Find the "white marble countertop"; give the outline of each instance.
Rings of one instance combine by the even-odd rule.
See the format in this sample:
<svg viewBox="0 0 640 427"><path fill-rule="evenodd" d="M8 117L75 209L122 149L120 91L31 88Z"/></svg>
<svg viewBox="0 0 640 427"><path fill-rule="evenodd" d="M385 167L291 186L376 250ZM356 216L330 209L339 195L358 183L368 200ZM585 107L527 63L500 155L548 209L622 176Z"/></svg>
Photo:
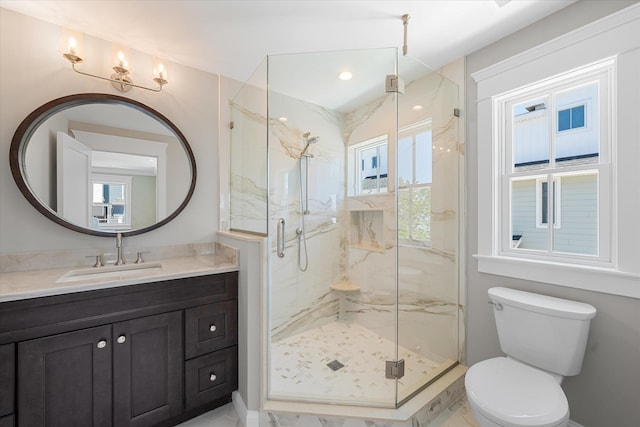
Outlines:
<svg viewBox="0 0 640 427"><path fill-rule="evenodd" d="M71 282L59 282L60 278L70 271L83 272L107 272L113 270L114 266L100 267L71 267L0 273L0 302L47 296L84 291L132 285L156 281L184 278L234 271L239 269L238 264L228 257L212 254L207 255L187 256L146 261L150 265L161 265L156 268L146 268L138 270L133 274L129 271L120 275L114 272L108 277L76 278ZM128 264L127 268L134 267Z"/></svg>

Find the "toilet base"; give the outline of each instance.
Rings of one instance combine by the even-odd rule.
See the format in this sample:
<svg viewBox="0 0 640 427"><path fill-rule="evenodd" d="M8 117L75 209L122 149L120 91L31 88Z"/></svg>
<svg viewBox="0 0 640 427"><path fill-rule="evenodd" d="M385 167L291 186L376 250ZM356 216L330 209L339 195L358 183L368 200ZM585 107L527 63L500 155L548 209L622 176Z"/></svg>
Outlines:
<svg viewBox="0 0 640 427"><path fill-rule="evenodd" d="M480 427L514 427L506 424L499 424L490 419L486 417L476 409L471 399L467 395L467 399L472 410L474 416L477 422ZM566 427L570 424L568 419L552 427Z"/></svg>

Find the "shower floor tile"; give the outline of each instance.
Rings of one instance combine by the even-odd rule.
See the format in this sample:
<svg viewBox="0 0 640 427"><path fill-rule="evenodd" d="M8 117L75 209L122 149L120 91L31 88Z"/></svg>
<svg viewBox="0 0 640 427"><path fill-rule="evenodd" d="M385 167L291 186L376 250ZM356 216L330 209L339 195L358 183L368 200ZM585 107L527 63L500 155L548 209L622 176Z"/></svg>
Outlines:
<svg viewBox="0 0 640 427"><path fill-rule="evenodd" d="M396 397L395 380L385 378L385 362L396 358L395 343L356 323L343 322L339 321L271 343L271 374L270 393L272 397L300 400L321 400L328 403L359 404L376 403L387 406L395 405ZM403 347L398 347L399 358L405 360L405 376L398 381L399 400L407 396L450 365L448 360L445 364L437 363ZM339 364L345 365L334 370Z"/></svg>

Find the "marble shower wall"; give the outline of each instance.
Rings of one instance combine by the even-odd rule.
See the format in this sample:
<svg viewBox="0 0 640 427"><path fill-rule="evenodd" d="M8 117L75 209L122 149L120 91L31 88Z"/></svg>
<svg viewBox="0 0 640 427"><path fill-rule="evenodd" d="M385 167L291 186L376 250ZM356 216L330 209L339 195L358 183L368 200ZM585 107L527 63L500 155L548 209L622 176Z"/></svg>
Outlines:
<svg viewBox="0 0 640 427"><path fill-rule="evenodd" d="M345 148L342 135L343 116L326 108L270 91L269 97L270 131L269 160L270 185L269 194L269 225L275 230L277 221L282 217L285 222L285 258L278 258L272 245L270 308L272 339L276 341L296 333L334 321L338 313L337 295L328 287L340 276L343 262L343 256L340 245L341 225L338 220L339 207L344 203L344 188ZM299 159L305 146L303 135L306 131L320 140L309 147L307 154L313 155L308 160L309 173L308 194L310 212L303 217L300 197L304 197L307 161ZM296 231L304 226L306 233L306 249L308 253L308 269L303 273L298 267L298 253L302 266L306 264L303 241L299 240ZM277 120L286 116L286 121Z"/></svg>
<svg viewBox="0 0 640 427"><path fill-rule="evenodd" d="M230 182L229 221L231 229L263 234L267 234L267 154L267 99L266 84L262 76L266 76L266 60L257 70L249 81L245 83L232 100L229 101L233 126L230 132Z"/></svg>
<svg viewBox="0 0 640 427"><path fill-rule="evenodd" d="M389 134L389 193L371 195L349 196L344 221L360 218L366 224L351 224L351 228L374 230L382 227L382 235L375 244L368 248L362 242L353 242L353 232L344 234L348 268L343 274L348 280L361 288L360 293L349 295L351 319L395 341L396 270L398 280L399 344L439 362L457 360L458 350L458 163L461 153L458 148L458 118L453 115L458 100L456 85L435 72L407 84L405 94L389 94L348 114L346 120L347 145L356 144L383 134ZM396 211L393 176L395 176L395 96L398 96L398 127L402 127L430 118L432 123L433 145L433 183L431 187L431 246L398 244L396 237ZM412 107L418 104L423 106L422 111L414 111ZM369 215L364 216L353 213L369 210ZM377 225L366 221L378 221Z"/></svg>
<svg viewBox="0 0 640 427"><path fill-rule="evenodd" d="M231 191L231 227L264 233L268 222L273 245L271 249L269 318L273 341L336 320L339 311L338 294L328 288L332 283L347 280L361 287L361 292L347 294L348 317L392 340L396 339L395 311L396 297L396 274L399 281L399 340L401 345L439 362L458 359L458 162L463 154L458 141L458 119L452 113L458 102L456 85L435 72L407 84L404 94L387 94L349 113L345 114L271 91L268 95L269 119L266 114L267 93L260 84L247 85L232 102L233 118L236 124L232 134L238 130L238 144L232 146L232 168ZM396 243L396 212L393 176L395 172L396 95L399 109L398 124L400 128L427 118L431 118L433 139L433 166L431 243L429 247ZM347 175L346 145L355 144L382 134L389 134L390 193L345 197ZM304 273L298 269L298 243L296 229L301 227L300 191L301 187L299 158L304 146L302 135L306 132L321 139L307 151L314 156L309 161L309 214L304 217L310 268ZM278 218L285 219L286 254L283 259L275 255L275 231ZM266 135L269 130L269 169L270 189L266 188ZM411 107L417 104L423 105L422 111L414 111ZM267 216L267 193L269 197L269 211Z"/></svg>

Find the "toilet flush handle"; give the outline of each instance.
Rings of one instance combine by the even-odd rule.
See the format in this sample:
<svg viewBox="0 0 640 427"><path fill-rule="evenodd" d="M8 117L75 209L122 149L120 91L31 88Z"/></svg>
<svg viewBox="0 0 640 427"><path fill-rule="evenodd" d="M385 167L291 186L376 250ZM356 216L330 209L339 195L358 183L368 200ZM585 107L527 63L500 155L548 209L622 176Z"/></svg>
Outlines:
<svg viewBox="0 0 640 427"><path fill-rule="evenodd" d="M499 303L492 301L488 301L488 305L489 304L493 305L496 310L499 311L503 310L503 307L501 303Z"/></svg>

